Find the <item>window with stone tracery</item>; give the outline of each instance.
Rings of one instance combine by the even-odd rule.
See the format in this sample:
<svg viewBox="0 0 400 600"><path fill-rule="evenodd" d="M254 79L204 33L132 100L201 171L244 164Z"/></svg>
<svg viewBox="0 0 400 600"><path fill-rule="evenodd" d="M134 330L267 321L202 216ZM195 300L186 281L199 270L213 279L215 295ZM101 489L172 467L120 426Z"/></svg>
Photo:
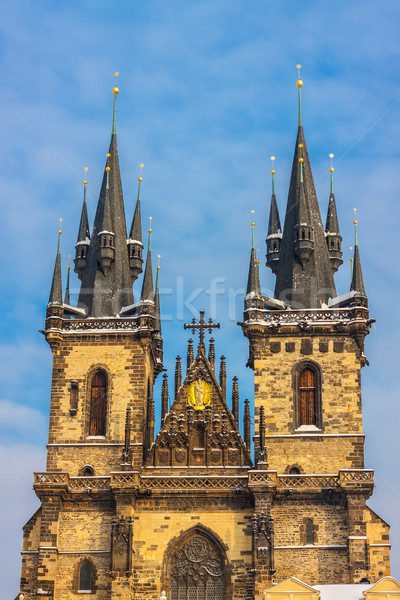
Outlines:
<svg viewBox="0 0 400 600"><path fill-rule="evenodd" d="M225 600L224 566L221 554L217 547L208 539L197 534L183 544L173 557L171 567L169 600Z"/></svg>

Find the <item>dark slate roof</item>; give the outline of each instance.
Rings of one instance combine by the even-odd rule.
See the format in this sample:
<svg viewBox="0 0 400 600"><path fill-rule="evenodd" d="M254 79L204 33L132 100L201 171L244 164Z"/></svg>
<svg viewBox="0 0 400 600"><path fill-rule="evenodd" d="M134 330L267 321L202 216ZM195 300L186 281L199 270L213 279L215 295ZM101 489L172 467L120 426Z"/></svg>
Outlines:
<svg viewBox="0 0 400 600"><path fill-rule="evenodd" d="M133 240L142 242L141 214L140 201L140 188L141 182L139 181L138 193L136 205L130 231L129 238Z"/></svg>
<svg viewBox="0 0 400 600"><path fill-rule="evenodd" d="M95 317L116 316L123 306L133 305L133 295L126 240L126 224L116 136L113 132L109 149L110 157L109 164L110 168L109 177L109 199L110 221L112 225L112 230L115 235L115 259L105 276L97 264L98 233L103 230L104 219L107 215L107 209L105 201L106 193L106 171L104 175L98 202L94 224L85 267L83 273L78 305L87 311L87 316Z"/></svg>
<svg viewBox="0 0 400 600"><path fill-rule="evenodd" d="M350 291L356 291L361 295L366 296L366 294L364 286L362 270L361 266L360 257L358 246L356 242L354 249L353 271L351 284Z"/></svg>
<svg viewBox="0 0 400 600"><path fill-rule="evenodd" d="M251 251L249 269L247 287L246 293L247 295L251 294L261 296L261 289L260 285L259 272L257 263L256 252L254 247L252 247Z"/></svg>
<svg viewBox="0 0 400 600"><path fill-rule="evenodd" d="M61 266L61 261L59 247L58 248L53 275L52 283L51 288L49 299L49 305L57 305L62 306L62 289Z"/></svg>
<svg viewBox="0 0 400 600"><path fill-rule="evenodd" d="M332 191L329 198L328 210L325 229L326 233L340 234L339 227L337 212L334 193Z"/></svg>
<svg viewBox="0 0 400 600"><path fill-rule="evenodd" d="M84 192L84 197L78 233L77 242L78 243L87 239L90 239L89 225L87 209L86 198L86 186Z"/></svg>
<svg viewBox="0 0 400 600"><path fill-rule="evenodd" d="M303 127L299 126L296 142L282 239L275 290L275 298L283 301L294 308L320 308L322 303L327 303L328 298L337 296L322 222L304 135ZM314 249L308 262L302 267L294 252L295 229L299 215L299 186L300 182L299 149L299 143L303 144L302 152L303 162L304 197L307 201L310 221L310 226L313 227Z"/></svg>
<svg viewBox="0 0 400 600"><path fill-rule="evenodd" d="M280 221L278 208L275 194L273 193L271 197L270 212L269 216L268 231L268 236L282 232Z"/></svg>
<svg viewBox="0 0 400 600"><path fill-rule="evenodd" d="M154 302L154 295L153 278L152 271L151 248L151 238L149 233L149 242L146 263L141 292L141 301L149 300Z"/></svg>

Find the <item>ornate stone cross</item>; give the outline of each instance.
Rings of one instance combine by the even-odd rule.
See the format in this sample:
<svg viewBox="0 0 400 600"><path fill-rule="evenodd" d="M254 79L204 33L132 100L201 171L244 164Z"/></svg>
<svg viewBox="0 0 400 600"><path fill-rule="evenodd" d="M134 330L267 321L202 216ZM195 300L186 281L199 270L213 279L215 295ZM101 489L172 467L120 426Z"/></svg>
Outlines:
<svg viewBox="0 0 400 600"><path fill-rule="evenodd" d="M204 317L205 312L200 310L200 316L199 323L197 323L194 317L191 324L184 324L184 329L191 329L194 335L198 329L199 331L200 340L199 343L204 346L204 333L208 330L211 335L213 327L214 328L220 329L220 323L213 323L211 317L207 323L205 322Z"/></svg>

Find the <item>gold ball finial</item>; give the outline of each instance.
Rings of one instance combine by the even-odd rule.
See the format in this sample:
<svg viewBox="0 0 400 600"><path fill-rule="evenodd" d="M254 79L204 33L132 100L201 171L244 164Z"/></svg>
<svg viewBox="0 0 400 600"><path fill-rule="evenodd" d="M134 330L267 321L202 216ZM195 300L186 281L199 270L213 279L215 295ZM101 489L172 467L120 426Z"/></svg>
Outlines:
<svg viewBox="0 0 400 600"><path fill-rule="evenodd" d="M354 259L352 258L350 258L350 262L353 262Z"/></svg>
<svg viewBox="0 0 400 600"><path fill-rule="evenodd" d="M139 182L142 182L143 178L140 176L138 179Z"/></svg>
<svg viewBox="0 0 400 600"><path fill-rule="evenodd" d="M86 174L88 170L88 167L84 167L84 173L85 171L84 176L83 185L85 186L87 185Z"/></svg>
<svg viewBox="0 0 400 600"><path fill-rule="evenodd" d="M69 264L67 267L68 272L69 271L71 267L70 266Z"/></svg>
<svg viewBox="0 0 400 600"><path fill-rule="evenodd" d="M358 223L357 219L356 221L355 219L353 223L355 224L353 225L355 225L359 224Z"/></svg>
<svg viewBox="0 0 400 600"><path fill-rule="evenodd" d="M303 83L300 76L301 65L299 63L296 67L298 71L298 79L296 83L296 85L299 89L300 88L303 86Z"/></svg>
<svg viewBox="0 0 400 600"><path fill-rule="evenodd" d="M110 152L109 154L108 152L106 156L108 157L106 158L108 158L112 157L111 156Z"/></svg>
<svg viewBox="0 0 400 600"><path fill-rule="evenodd" d="M60 228L58 231L59 236L61 234L62 232L62 231Z"/></svg>
<svg viewBox="0 0 400 600"><path fill-rule="evenodd" d="M105 172L109 172L110 171L110 167L108 165L105 170L107 171Z"/></svg>
<svg viewBox="0 0 400 600"><path fill-rule="evenodd" d="M270 158L272 165L271 174L274 175L275 173L275 171L273 167L275 159L275 156L271 156Z"/></svg>
<svg viewBox="0 0 400 600"><path fill-rule="evenodd" d="M148 231L150 233L152 233L151 223L152 219L151 215L149 218L149 223L150 225Z"/></svg>
<svg viewBox="0 0 400 600"><path fill-rule="evenodd" d="M304 160L301 156L299 159L299 163L303 163L304 161Z"/></svg>
<svg viewBox="0 0 400 600"><path fill-rule="evenodd" d="M140 182L143 180L142 175L142 170L144 166L144 165L142 162L140 165L140 175L138 179L139 183Z"/></svg>
<svg viewBox="0 0 400 600"><path fill-rule="evenodd" d="M330 172L333 173L334 172L334 168L332 167L330 167Z"/></svg>
<svg viewBox="0 0 400 600"><path fill-rule="evenodd" d="M303 144L301 143L300 142L298 146L301 150L303 148Z"/></svg>
<svg viewBox="0 0 400 600"><path fill-rule="evenodd" d="M275 170L273 168L271 171L272 176L273 175L275 174Z"/></svg>
<svg viewBox="0 0 400 600"><path fill-rule="evenodd" d="M114 95L117 95L119 92L119 88L117 86L117 78L119 74L120 73L116 72L114 73L115 79L115 85L112 91Z"/></svg>
<svg viewBox="0 0 400 600"><path fill-rule="evenodd" d="M158 260L157 270L160 270L160 260L161 256L160 254L157 256Z"/></svg>

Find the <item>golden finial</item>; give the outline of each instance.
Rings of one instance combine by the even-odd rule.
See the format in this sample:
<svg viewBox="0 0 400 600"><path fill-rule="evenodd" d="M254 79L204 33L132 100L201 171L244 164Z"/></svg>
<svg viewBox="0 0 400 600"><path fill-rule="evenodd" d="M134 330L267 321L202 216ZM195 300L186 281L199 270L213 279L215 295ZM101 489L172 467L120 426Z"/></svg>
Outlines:
<svg viewBox="0 0 400 600"><path fill-rule="evenodd" d="M331 164L330 171L332 174L334 171L333 164L332 160L333 162L334 154L332 153L330 153L329 156L331 160Z"/></svg>
<svg viewBox="0 0 400 600"><path fill-rule="evenodd" d="M117 78L119 74L120 73L116 72L114 73L115 79L115 85L112 91L113 91L113 94L116 95L119 93L119 88L117 86Z"/></svg>
<svg viewBox="0 0 400 600"><path fill-rule="evenodd" d="M88 167L84 167L84 173L85 171L84 176L83 185L85 186L87 185L86 174L88 170Z"/></svg>
<svg viewBox="0 0 400 600"><path fill-rule="evenodd" d="M106 172L109 172L110 170L109 163L109 159L111 155L110 153L107 153L107 162L106 169L105 167Z"/></svg>
<svg viewBox="0 0 400 600"><path fill-rule="evenodd" d="M304 160L301 156L299 159L299 163L303 163L304 161Z"/></svg>
<svg viewBox="0 0 400 600"><path fill-rule="evenodd" d="M68 258L68 262L70 262L71 256L69 253ZM70 264L68 264L67 269L69 271L71 267L70 268Z"/></svg>
<svg viewBox="0 0 400 600"><path fill-rule="evenodd" d="M143 180L142 175L142 170L144 166L144 165L142 162L140 165L140 175L138 179L139 183L140 182Z"/></svg>
<svg viewBox="0 0 400 600"><path fill-rule="evenodd" d="M255 225L255 224L253 220L252 219L251 226L254 227ZM256 211L252 210L251 209L251 214L254 215L254 212Z"/></svg>
<svg viewBox="0 0 400 600"><path fill-rule="evenodd" d="M303 148L303 144L301 143L297 146L301 149Z"/></svg>
<svg viewBox="0 0 400 600"><path fill-rule="evenodd" d="M159 255L157 256L158 260L157 270L160 270L160 261L161 255Z"/></svg>
<svg viewBox="0 0 400 600"><path fill-rule="evenodd" d="M110 167L108 166L107 165L105 170L108 172L110 171Z"/></svg>
<svg viewBox="0 0 400 600"><path fill-rule="evenodd" d="M152 233L151 223L152 219L151 215L149 218L149 227L148 232L151 233Z"/></svg>
<svg viewBox="0 0 400 600"><path fill-rule="evenodd" d="M275 156L272 156L270 157L272 165L271 174L274 175L275 173L274 166Z"/></svg>
<svg viewBox="0 0 400 600"><path fill-rule="evenodd" d="M60 228L59 226L58 234L60 235L62 233L61 226L62 218L59 218Z"/></svg>
<svg viewBox="0 0 400 600"><path fill-rule="evenodd" d="M298 79L296 83L297 87L300 88L303 86L303 81L301 80L300 69L301 71L301 66L299 63L296 67L298 71Z"/></svg>
<svg viewBox="0 0 400 600"><path fill-rule="evenodd" d="M353 223L355 224L353 225L357 225L358 224L357 217L357 208L354 208L353 211L354 211L354 215L355 219Z"/></svg>

